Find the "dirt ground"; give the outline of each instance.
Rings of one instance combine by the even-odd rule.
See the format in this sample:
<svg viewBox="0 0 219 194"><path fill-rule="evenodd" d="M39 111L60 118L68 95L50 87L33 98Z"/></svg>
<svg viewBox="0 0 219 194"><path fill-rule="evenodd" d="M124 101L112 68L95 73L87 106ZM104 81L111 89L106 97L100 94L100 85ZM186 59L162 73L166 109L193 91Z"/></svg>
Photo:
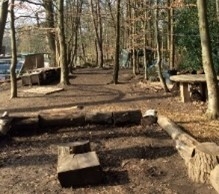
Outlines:
<svg viewBox="0 0 219 194"><path fill-rule="evenodd" d="M184 162L177 152L173 141L160 127L156 125L144 127L142 126L123 126L119 127L95 125L88 125L81 127L64 127L57 130L49 129L46 133L28 136L14 136L1 141L0 146L0 193L4 193L9 194L14 193L18 194L41 193L59 193L63 194L72 193L107 193L114 194L119 193L124 194L135 193L154 194L158 193L171 194L217 194L210 185L198 184L189 180ZM149 109L156 109L158 113L166 116L170 118L178 124L182 126L200 142L211 141L219 144L219 121L209 121L205 119L204 114L206 108L206 104L193 102L189 103L184 103L180 102L179 95L171 93L167 94L162 90L159 83L150 83L143 82L143 76L132 77L131 70L121 70L119 77L120 84L117 85L111 84L113 69L87 69L76 69L74 76L71 77L71 85L67 87L62 91L46 95L29 93L25 92L29 87L19 85L18 91L19 97L15 99L10 100L9 84L5 83L0 86L0 113L6 110L12 115L27 115L36 114L37 111L50 108L68 107L78 105L82 105L86 111L96 110L100 111L125 110L140 109L143 113ZM101 185L76 188L62 188L59 183L56 172L57 164L57 145L66 142L78 141L79 140L90 140L92 150L96 151L100 161L104 174L104 179Z"/></svg>

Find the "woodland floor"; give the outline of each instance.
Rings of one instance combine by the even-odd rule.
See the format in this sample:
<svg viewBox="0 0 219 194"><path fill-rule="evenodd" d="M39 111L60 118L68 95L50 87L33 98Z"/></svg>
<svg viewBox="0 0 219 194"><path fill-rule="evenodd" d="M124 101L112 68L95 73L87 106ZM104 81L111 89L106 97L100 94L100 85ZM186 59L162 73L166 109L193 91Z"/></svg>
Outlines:
<svg viewBox="0 0 219 194"><path fill-rule="evenodd" d="M175 149L173 141L159 126L155 125L149 127L135 126L112 127L108 126L91 125L80 127L75 127L61 128L57 130L50 129L47 133L29 136L15 136L0 142L0 193L4 193L9 194L14 193L18 194L41 193L66 193L94 193L127 194L131 193L158 194L171 194L175 193L182 194L217 194L210 185L198 184L189 180L184 162ZM113 69L96 69L86 68L84 69L76 69L74 75L71 79L71 85L65 88L63 91L47 95L35 94L28 94L23 91L29 87L22 86L19 81L18 93L19 98L9 100L10 96L9 83L0 84L0 113L6 110L12 115L29 115L34 114L39 110L51 108L68 107L78 105L83 105L85 110L99 110L103 111L140 109L143 113L149 109L156 109L158 113L168 117L178 124L182 126L200 142L211 141L219 144L219 121L209 121L205 119L204 114L206 107L206 103L184 103L180 102L179 95L170 93L166 94L161 88L158 82L151 83L142 82L143 76L132 77L131 70L121 70L119 77L120 84L117 85L111 84ZM77 188L62 188L59 183L56 172L57 162L57 145L64 142L70 142L85 139L90 139L92 150L96 151L105 175L103 184L96 186L92 186Z"/></svg>

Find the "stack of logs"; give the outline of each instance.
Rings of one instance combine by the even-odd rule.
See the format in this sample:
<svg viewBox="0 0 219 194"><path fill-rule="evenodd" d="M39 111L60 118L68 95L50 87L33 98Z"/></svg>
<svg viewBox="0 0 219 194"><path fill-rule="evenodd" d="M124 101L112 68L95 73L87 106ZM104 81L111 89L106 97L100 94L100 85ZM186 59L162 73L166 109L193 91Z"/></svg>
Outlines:
<svg viewBox="0 0 219 194"><path fill-rule="evenodd" d="M188 175L190 179L196 182L203 183L210 183L219 194L219 147L216 143L208 142L201 143L196 140L192 137L186 133L177 125L169 119L161 115L158 115L158 123L161 127L163 129L169 134L176 143L176 147L179 153L184 160L188 170Z"/></svg>

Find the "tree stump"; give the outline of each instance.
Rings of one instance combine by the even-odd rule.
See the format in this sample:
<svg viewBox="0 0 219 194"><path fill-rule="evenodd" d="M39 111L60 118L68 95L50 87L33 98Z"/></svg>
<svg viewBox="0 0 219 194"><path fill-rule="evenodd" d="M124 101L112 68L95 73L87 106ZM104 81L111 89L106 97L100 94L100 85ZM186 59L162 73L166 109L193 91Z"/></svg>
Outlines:
<svg viewBox="0 0 219 194"><path fill-rule="evenodd" d="M218 165L219 147L214 143L207 142L205 143L201 143L196 146L191 159L190 160L187 164L188 168L188 174L191 179L196 182L205 183L209 183L210 181L210 175L211 171L215 168L216 165Z"/></svg>
<svg viewBox="0 0 219 194"><path fill-rule="evenodd" d="M150 109L146 111L143 115L143 117L141 121L141 125L144 126L152 125L156 123L157 123L157 111L152 109Z"/></svg>
<svg viewBox="0 0 219 194"><path fill-rule="evenodd" d="M58 178L62 187L82 186L101 183L102 181L103 176L101 167L96 152L91 152L90 143L88 140L86 141L81 141L63 144L59 146L58 147L58 163L57 168Z"/></svg>
<svg viewBox="0 0 219 194"><path fill-rule="evenodd" d="M0 118L0 136L4 136L7 135L8 131L10 130L12 121L13 119L10 117L9 116L7 112L8 111L5 111Z"/></svg>
<svg viewBox="0 0 219 194"><path fill-rule="evenodd" d="M58 161L57 172L59 181L62 187L73 187L84 186L100 184L103 180L103 175L99 160L96 154L96 152L86 152L88 153L79 154L75 154L65 155L59 158Z"/></svg>
<svg viewBox="0 0 219 194"><path fill-rule="evenodd" d="M210 181L215 190L219 193L219 163L211 172L210 177Z"/></svg>
<svg viewBox="0 0 219 194"><path fill-rule="evenodd" d="M112 112L90 112L89 114L89 112L85 114L85 122L91 124L111 124L113 123Z"/></svg>
<svg viewBox="0 0 219 194"><path fill-rule="evenodd" d="M114 125L120 125L118 126L129 124L137 124L137 125L141 124L141 122L142 114L140 110L128 110L130 111L125 111L113 112L113 121Z"/></svg>
<svg viewBox="0 0 219 194"><path fill-rule="evenodd" d="M87 141L80 141L69 143L62 144L58 146L58 154L59 158L61 156L73 154L79 154L89 152L91 151L90 144L89 140L85 140Z"/></svg>

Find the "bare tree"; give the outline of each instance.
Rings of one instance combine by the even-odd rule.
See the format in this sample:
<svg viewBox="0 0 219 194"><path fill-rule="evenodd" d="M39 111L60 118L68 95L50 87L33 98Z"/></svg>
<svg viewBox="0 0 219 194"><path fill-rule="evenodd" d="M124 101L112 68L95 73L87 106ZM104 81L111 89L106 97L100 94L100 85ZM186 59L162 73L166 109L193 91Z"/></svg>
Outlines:
<svg viewBox="0 0 219 194"><path fill-rule="evenodd" d="M51 53L51 64L55 66L57 65L56 60L56 53L55 38L55 34L54 30L55 26L54 15L54 10L53 1L51 0L43 0L44 4L44 6L46 14L46 22L47 26L46 27L50 29L48 30L47 31L47 37L49 49Z"/></svg>
<svg viewBox="0 0 219 194"><path fill-rule="evenodd" d="M58 0L58 17L57 15L58 29L59 44L60 52L60 61L61 73L60 84L64 85L68 85L70 84L69 79L68 73L69 75L67 60L67 56L65 38L64 21L64 0Z"/></svg>
<svg viewBox="0 0 219 194"><path fill-rule="evenodd" d="M98 60L98 66L102 68L103 66L103 44L102 27L102 21L101 14L100 1L98 0L89 0L90 7L92 19L93 20L93 24L96 36L97 49L98 53L97 52Z"/></svg>
<svg viewBox="0 0 219 194"><path fill-rule="evenodd" d="M10 73L11 87L11 98L13 98L17 97L17 83L16 74L15 69L16 71L17 57L17 49L16 42L15 27L14 23L15 19L14 14L14 0L11 0L10 11L10 16L11 22L10 20L11 32L11 43L12 53L12 57L10 69Z"/></svg>
<svg viewBox="0 0 219 194"><path fill-rule="evenodd" d="M3 38L5 27L6 22L8 13L8 5L9 1L7 0L0 0L0 55L2 52L2 44Z"/></svg>
<svg viewBox="0 0 219 194"><path fill-rule="evenodd" d="M199 29L201 41L202 53L202 61L205 74L206 78L208 93L208 105L207 109L206 114L209 119L215 119L219 117L219 95L217 78L213 63L211 52L211 45L209 32L207 16L207 2L204 0L197 0L198 15L199 21Z"/></svg>
<svg viewBox="0 0 219 194"><path fill-rule="evenodd" d="M155 40L157 47L157 61L156 65L158 66L158 72L159 78L161 82L161 84L162 84L165 91L165 92L169 92L169 90L164 79L163 74L162 76L161 60L161 43L159 30L158 25L158 20L159 22L158 15L158 0L156 0L155 7L155 16L154 20L155 28Z"/></svg>
<svg viewBox="0 0 219 194"><path fill-rule="evenodd" d="M117 0L117 13L116 20L117 18L116 27L116 43L115 56L115 60L114 73L113 78L114 84L118 84L118 78L119 66L119 62L120 46L120 0Z"/></svg>

